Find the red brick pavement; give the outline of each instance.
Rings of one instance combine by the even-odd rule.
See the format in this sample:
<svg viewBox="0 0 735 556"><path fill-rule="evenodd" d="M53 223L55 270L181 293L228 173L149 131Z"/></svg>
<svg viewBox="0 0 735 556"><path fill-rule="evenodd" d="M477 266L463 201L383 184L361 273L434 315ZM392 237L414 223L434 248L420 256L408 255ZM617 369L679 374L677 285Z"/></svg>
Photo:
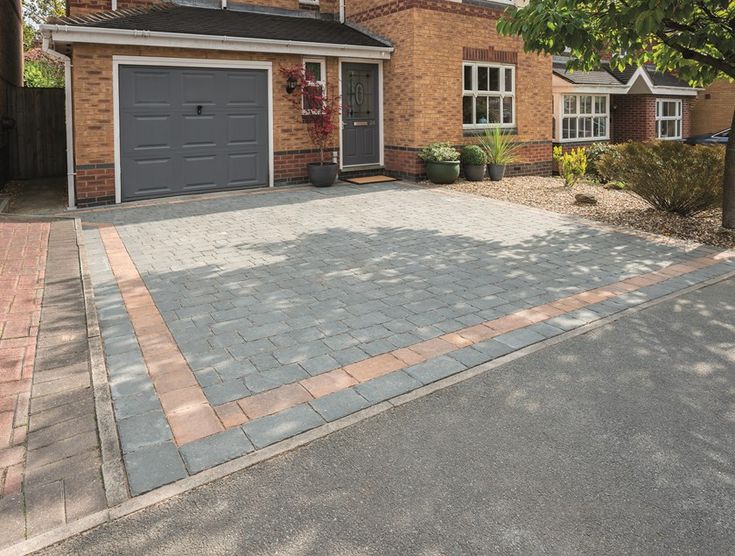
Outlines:
<svg viewBox="0 0 735 556"><path fill-rule="evenodd" d="M46 222L25 222L3 221L0 225L0 495L5 496L15 494L21 490L23 465L26 453L25 442L27 431L30 393L42 298L50 224Z"/></svg>

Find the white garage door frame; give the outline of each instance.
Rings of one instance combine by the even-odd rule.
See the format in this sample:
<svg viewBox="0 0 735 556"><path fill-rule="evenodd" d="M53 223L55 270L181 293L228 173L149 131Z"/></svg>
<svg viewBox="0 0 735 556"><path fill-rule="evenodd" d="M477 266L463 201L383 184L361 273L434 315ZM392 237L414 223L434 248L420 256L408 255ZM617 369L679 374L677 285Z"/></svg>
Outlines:
<svg viewBox="0 0 735 556"><path fill-rule="evenodd" d="M274 147L272 62L258 61L221 60L167 57L123 56L113 56L113 63L112 84L113 90L114 140L115 202L119 204L122 200L121 179L120 128L120 114L119 65L126 65L176 67L193 67L215 69L258 69L267 71L268 99L268 125L269 187L274 187Z"/></svg>

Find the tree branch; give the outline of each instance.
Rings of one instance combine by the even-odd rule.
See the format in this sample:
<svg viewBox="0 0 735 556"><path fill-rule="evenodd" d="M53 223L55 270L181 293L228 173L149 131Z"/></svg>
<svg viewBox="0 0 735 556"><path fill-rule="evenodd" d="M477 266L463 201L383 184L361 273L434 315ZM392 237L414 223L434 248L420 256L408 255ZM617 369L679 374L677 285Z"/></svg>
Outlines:
<svg viewBox="0 0 735 556"><path fill-rule="evenodd" d="M696 61L714 68L724 73L735 79L735 66L729 64L723 60L706 54L701 53L672 41L669 37L662 32L656 35L665 45L679 52L686 59Z"/></svg>

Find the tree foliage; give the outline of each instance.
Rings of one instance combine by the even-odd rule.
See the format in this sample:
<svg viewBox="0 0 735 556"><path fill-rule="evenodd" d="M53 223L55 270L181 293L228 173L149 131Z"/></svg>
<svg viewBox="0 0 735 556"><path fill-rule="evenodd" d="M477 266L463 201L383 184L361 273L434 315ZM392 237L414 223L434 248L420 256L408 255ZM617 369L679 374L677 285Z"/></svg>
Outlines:
<svg viewBox="0 0 735 556"><path fill-rule="evenodd" d="M510 8L497 24L500 33L522 35L526 51L538 51L550 54L571 54L570 69L590 70L598 68L603 57L620 69L632 65L652 63L661 71L672 71L694 85L705 85L720 77L735 79L735 0L531 0L527 6L520 8Z"/></svg>

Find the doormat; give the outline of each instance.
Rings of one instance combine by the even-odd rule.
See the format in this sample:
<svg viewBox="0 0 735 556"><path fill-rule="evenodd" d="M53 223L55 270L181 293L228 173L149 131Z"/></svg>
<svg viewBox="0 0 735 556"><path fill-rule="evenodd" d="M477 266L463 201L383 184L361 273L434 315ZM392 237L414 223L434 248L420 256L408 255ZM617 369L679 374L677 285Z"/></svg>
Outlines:
<svg viewBox="0 0 735 556"><path fill-rule="evenodd" d="M384 183L388 182L399 181L395 178L383 175L377 175L375 176L366 176L364 177L346 178L342 180L349 183L361 185L368 184Z"/></svg>

